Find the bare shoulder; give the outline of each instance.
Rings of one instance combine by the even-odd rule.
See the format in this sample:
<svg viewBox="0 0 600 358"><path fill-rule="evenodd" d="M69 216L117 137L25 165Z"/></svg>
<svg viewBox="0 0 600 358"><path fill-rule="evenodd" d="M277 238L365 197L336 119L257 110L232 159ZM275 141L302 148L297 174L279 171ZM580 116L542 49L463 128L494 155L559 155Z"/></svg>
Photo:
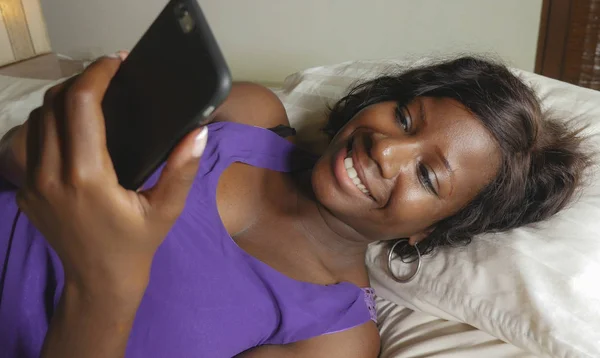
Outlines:
<svg viewBox="0 0 600 358"><path fill-rule="evenodd" d="M273 358L277 357L282 358L308 357L319 358L377 358L380 348L380 338L376 326L373 322L369 322L360 326L344 331L336 333L324 335L307 340L287 345L271 346L262 346L243 353L237 357L241 358Z"/></svg>
<svg viewBox="0 0 600 358"><path fill-rule="evenodd" d="M266 181L270 171L238 163L234 163L221 174L217 190L217 202L219 213L223 222L229 233L233 236L249 227L256 220L262 200ZM231 93L226 100L215 112L214 121L224 121L233 122L266 128L271 128L280 125L290 125L284 106L276 95L266 87L252 83L235 83L232 87ZM293 137L285 138L293 143Z"/></svg>
<svg viewBox="0 0 600 358"><path fill-rule="evenodd" d="M217 121L227 121L251 125L266 128L270 128L279 125L289 125L289 123L285 109L278 97L269 89L261 85L248 82L237 82L233 84L230 94L223 104L216 110L214 120Z"/></svg>

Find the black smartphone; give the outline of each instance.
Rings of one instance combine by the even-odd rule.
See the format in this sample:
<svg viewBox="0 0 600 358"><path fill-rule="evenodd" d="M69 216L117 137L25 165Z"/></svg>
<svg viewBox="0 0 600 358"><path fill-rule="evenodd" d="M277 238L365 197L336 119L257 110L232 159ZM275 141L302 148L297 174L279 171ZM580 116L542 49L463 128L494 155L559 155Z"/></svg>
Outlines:
<svg viewBox="0 0 600 358"><path fill-rule="evenodd" d="M111 82L102 103L106 126L107 145L120 185L128 189L137 190L165 160L176 145L185 135L198 126L205 123L215 109L226 99L231 87L231 75L223 56L196 0L171 0L132 50Z"/></svg>

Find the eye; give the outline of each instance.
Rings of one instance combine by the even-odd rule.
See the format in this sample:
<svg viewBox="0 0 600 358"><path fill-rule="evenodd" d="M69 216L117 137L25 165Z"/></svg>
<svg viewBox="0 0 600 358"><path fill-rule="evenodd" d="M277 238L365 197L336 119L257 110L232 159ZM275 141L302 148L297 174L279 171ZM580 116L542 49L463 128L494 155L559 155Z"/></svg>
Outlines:
<svg viewBox="0 0 600 358"><path fill-rule="evenodd" d="M425 188L425 189L434 194L437 196L439 196L435 188L431 179L431 171L424 164L420 163L419 162L418 169L418 174L419 180Z"/></svg>
<svg viewBox="0 0 600 358"><path fill-rule="evenodd" d="M398 122L402 127L405 132L410 132L412 128L412 118L411 118L407 108L403 105L399 104L397 104L395 112L396 119Z"/></svg>

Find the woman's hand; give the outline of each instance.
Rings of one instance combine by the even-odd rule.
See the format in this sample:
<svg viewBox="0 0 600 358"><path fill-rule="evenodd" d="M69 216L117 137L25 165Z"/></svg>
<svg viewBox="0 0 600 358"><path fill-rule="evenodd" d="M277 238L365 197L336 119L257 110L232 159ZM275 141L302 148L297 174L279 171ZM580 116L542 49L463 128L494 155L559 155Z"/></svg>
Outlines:
<svg viewBox="0 0 600 358"><path fill-rule="evenodd" d="M26 133L27 131L28 121L23 124L12 128L0 139L0 177L19 187L21 186L24 176L26 161L25 156Z"/></svg>
<svg viewBox="0 0 600 358"><path fill-rule="evenodd" d="M145 286L153 255L183 208L188 191L192 184L207 137L207 129L197 130L187 136L173 152L157 185L148 191L136 192L126 190L119 186L106 146L104 121L101 104L104 93L121 62L119 59L103 58L93 64L78 77L48 90L43 105L32 113L27 126L27 161L25 182L18 194L18 204L57 252L63 263L67 280L91 290L95 284L116 284L137 289Z"/></svg>
<svg viewBox="0 0 600 358"><path fill-rule="evenodd" d="M18 205L45 237L61 259L65 274L65 290L45 344L45 350L49 356L61 351L57 346L64 347L67 341L89 351L91 347L83 343L90 340L107 349L115 335L120 335L121 347L124 333L126 342L132 318L125 314L125 323L110 315L106 303L118 312L115 305L130 313L135 312L148 283L150 269L154 254L184 207L187 195L195 177L207 137L207 128L196 130L187 136L172 153L156 186L149 190L140 192L129 191L119 186L106 145L104 121L101 105L102 99L111 79L119 68L121 59L106 57L92 64L79 76L47 91L43 105L32 113L28 122L26 137L26 172L23 185L17 195ZM85 323L91 316L102 320L107 319L106 330L115 329L108 334L98 322ZM74 346L70 344L69 352L73 352Z"/></svg>
<svg viewBox="0 0 600 358"><path fill-rule="evenodd" d="M0 177L8 181L17 187L21 187L26 173L26 144L29 121L27 120L22 124L12 128L0 138ZM125 60L129 53L128 51L120 51L113 56ZM32 114L36 114L35 110Z"/></svg>

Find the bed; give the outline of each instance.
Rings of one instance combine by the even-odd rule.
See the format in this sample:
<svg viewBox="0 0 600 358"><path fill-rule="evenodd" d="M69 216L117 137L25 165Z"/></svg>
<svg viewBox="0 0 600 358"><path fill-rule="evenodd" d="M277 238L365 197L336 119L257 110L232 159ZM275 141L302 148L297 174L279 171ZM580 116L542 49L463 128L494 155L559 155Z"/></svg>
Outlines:
<svg viewBox="0 0 600 358"><path fill-rule="evenodd" d="M366 260L374 286L378 292L377 305L379 327L382 339L381 358L414 357L600 357L600 291L594 286L600 271L600 189L593 175L596 168L590 172L590 182L581 193L579 201L566 211L543 225L516 230L501 236L483 236L467 249L444 252L425 260L422 272L414 282L402 285L392 281L383 260L387 251L382 245L374 244L370 249ZM398 60L350 62L308 69L288 76L282 84L271 89L282 99L292 124L298 131L300 145L319 151L325 139L321 132L327 106L340 97L348 86L377 75L401 70L416 64ZM600 120L600 94L521 71L514 70L539 91L546 107L591 125L585 130L590 136L590 150L598 151L599 147ZM24 120L30 110L40 103L45 89L54 84L55 80L26 78L28 73L18 72L19 77L0 75L0 137L8 129ZM393 270L402 270L402 264L395 261ZM59 72L61 76L71 75L68 71ZM565 246L563 238L570 240Z"/></svg>

